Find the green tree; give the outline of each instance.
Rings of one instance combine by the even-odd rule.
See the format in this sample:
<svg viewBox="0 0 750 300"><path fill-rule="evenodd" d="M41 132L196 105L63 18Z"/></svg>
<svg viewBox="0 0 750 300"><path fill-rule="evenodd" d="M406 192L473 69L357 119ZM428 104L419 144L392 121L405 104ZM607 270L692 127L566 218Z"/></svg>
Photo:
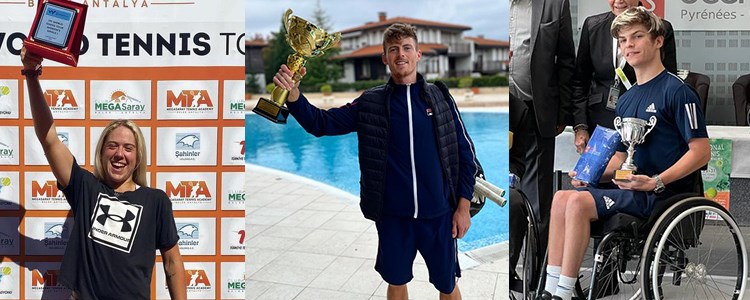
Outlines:
<svg viewBox="0 0 750 300"><path fill-rule="evenodd" d="M278 32L274 33L269 41L269 45L264 51L264 71L266 79L266 82L272 82L274 76L277 72L280 66L287 63L287 56L293 53L293 51L286 42L285 37L286 31L282 23Z"/></svg>
<svg viewBox="0 0 750 300"><path fill-rule="evenodd" d="M315 87L325 83L332 83L337 81L343 75L343 68L341 62L332 58L341 53L337 45L325 51L323 55L319 57L307 58L305 66L307 69L307 73L300 85L305 88L309 87L318 90ZM272 33L272 37L269 43L269 47L265 49L264 56L265 70L265 74L267 82L271 82L281 64L286 64L288 55L293 53L291 47L287 44L285 39L286 31L282 23L278 33ZM321 7L318 0L311 22L330 33L330 28L329 19Z"/></svg>
<svg viewBox="0 0 750 300"><path fill-rule="evenodd" d="M308 59L306 64L307 70L307 74L301 84L304 87L314 87L326 83L332 83L337 81L343 75L343 68L341 62L334 59L340 52L338 45L333 46L335 47L326 50L322 56ZM333 33L331 28L330 19L322 8L319 0L316 3L316 8L313 13L312 22L322 29L331 34Z"/></svg>

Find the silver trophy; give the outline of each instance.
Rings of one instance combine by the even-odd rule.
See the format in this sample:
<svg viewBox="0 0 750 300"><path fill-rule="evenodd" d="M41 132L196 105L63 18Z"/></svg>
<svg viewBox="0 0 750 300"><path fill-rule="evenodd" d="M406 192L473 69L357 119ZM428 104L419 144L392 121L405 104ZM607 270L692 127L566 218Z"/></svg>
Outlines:
<svg viewBox="0 0 750 300"><path fill-rule="evenodd" d="M627 180L628 175L634 174L637 168L633 161L635 146L644 142L646 135L654 128L657 120L655 116L651 116L648 122L642 119L636 118L620 118L619 116L614 119L614 126L620 135L621 137L622 143L628 146L626 159L619 170L615 170L614 179L617 180Z"/></svg>

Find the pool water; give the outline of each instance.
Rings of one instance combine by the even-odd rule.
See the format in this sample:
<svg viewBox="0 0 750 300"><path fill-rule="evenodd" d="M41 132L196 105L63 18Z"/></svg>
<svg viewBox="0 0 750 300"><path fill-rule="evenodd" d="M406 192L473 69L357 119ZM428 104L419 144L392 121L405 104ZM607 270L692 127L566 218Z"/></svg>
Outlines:
<svg viewBox="0 0 750 300"><path fill-rule="evenodd" d="M328 184L358 196L359 192L359 166L357 156L357 139L355 133L342 136L316 138L308 133L290 116L286 125L278 125L254 114L247 114L246 119L246 162L295 174ZM508 186L508 113L462 112L462 119L476 147L477 156L485 171L486 180L506 190ZM460 251L467 251L508 240L508 207L500 207L493 202L487 201L484 208L472 220L472 225L466 236L458 241Z"/></svg>

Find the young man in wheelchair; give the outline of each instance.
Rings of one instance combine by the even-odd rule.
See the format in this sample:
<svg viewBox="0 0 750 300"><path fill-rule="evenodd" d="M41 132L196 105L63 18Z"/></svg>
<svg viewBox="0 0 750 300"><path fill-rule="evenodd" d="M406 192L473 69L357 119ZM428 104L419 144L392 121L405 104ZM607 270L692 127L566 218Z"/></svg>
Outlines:
<svg viewBox="0 0 750 300"><path fill-rule="evenodd" d="M643 143L636 146L634 161L638 168L638 174L630 175L624 180L613 180L614 170L619 169L626 157L625 146L620 144L598 185L594 188L574 179L572 183L576 190L558 191L553 198L548 248L547 281L541 299L570 299L590 237L590 223L600 219L605 219L617 213L624 213L643 218L648 218L657 202L686 190L692 190L694 177L688 176L706 164L710 158L710 148L703 114L700 110L698 95L677 76L665 70L661 60L660 49L664 42L664 26L658 17L641 7L634 7L619 15L612 23L611 34L618 40L620 53L634 69L637 76L637 84L621 96L616 107L616 115L625 118L636 118L647 120L654 115L658 121Z"/></svg>

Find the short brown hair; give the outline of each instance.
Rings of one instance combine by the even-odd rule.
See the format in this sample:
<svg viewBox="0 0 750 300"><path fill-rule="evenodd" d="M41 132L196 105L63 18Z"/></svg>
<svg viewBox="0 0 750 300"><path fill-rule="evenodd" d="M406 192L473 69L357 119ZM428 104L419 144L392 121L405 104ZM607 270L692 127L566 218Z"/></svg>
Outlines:
<svg viewBox="0 0 750 300"><path fill-rule="evenodd" d="M385 53L387 50L386 45L390 43L395 43L405 38L413 38L415 42L415 47L419 48L418 47L418 41L416 32L417 28L409 24L401 23L394 23L387 28L384 33L383 40L383 49Z"/></svg>
<svg viewBox="0 0 750 300"><path fill-rule="evenodd" d="M638 6L629 9L617 16L612 23L610 30L611 35L617 40L620 30L624 27L629 27L635 25L642 25L648 29L648 33L654 38L665 35L665 27L660 18L642 6Z"/></svg>

